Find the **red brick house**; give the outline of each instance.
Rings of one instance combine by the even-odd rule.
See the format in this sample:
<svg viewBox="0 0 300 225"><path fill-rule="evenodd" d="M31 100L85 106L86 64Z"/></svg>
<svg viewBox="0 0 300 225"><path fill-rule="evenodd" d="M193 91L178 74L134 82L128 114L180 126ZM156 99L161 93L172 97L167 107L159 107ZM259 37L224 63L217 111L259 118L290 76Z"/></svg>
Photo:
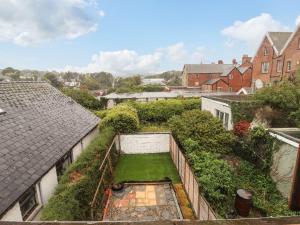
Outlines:
<svg viewBox="0 0 300 225"><path fill-rule="evenodd" d="M215 92L219 91L222 92L227 92L231 91L235 92L239 90L243 87L251 87L252 81L252 73L251 58L244 54L243 58L242 63L239 67L237 64L224 64L220 60L218 64L188 64L184 65L183 72L183 85L188 88L192 88L199 87L202 91Z"/></svg>
<svg viewBox="0 0 300 225"><path fill-rule="evenodd" d="M267 86L286 79L293 79L297 70L300 68L300 26L298 26L295 32L268 32L265 36L259 47L255 56L252 61L253 67L253 81L257 84L261 84Z"/></svg>

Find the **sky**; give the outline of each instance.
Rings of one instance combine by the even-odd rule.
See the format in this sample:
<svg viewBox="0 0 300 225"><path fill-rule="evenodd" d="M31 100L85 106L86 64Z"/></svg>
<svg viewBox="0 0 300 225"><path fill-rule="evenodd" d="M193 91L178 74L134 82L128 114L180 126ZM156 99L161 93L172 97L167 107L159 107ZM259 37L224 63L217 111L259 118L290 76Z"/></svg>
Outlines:
<svg viewBox="0 0 300 225"><path fill-rule="evenodd" d="M300 19L300 7L299 0L253 0L249 1L231 0L97 0L0 0L0 68L11 67L19 69L53 70L62 71L93 72L107 71L120 76L135 74L148 74L157 73L169 70L181 70L185 63L211 63L221 59L226 63L231 63L233 58L240 61L243 54L254 55L266 31L294 31Z"/></svg>

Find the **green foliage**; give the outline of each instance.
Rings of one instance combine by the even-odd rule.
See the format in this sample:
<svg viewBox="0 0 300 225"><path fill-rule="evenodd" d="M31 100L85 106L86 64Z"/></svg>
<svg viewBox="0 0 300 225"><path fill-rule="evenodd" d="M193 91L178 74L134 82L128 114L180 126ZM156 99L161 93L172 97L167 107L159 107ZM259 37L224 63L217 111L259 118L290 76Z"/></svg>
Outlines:
<svg viewBox="0 0 300 225"><path fill-rule="evenodd" d="M172 86L182 86L182 71L167 71L160 74L150 75L149 75L144 78L163 78L167 83L167 85Z"/></svg>
<svg viewBox="0 0 300 225"><path fill-rule="evenodd" d="M218 155L212 153L206 152L193 151L188 154L188 159L192 166L203 191L206 198L214 208L218 209L218 214L219 212L221 216L225 216L225 212L229 212L233 201L232 197L234 194L234 183L232 182L234 179L234 175L233 171L227 163L227 162L218 158Z"/></svg>
<svg viewBox="0 0 300 225"><path fill-rule="evenodd" d="M105 154L105 151L111 143L115 133L109 128L105 129L101 130L101 132L81 154L75 163L71 164L65 173L61 178L55 192L43 210L42 213L41 219L51 221L57 220L62 221L69 221L90 220L90 207L89 203L91 202L101 175L98 170Z"/></svg>
<svg viewBox="0 0 300 225"><path fill-rule="evenodd" d="M259 107L258 103L254 102L255 101L248 102L250 101L246 101L244 102L234 102L230 103L233 121L233 123L237 123L241 121L246 121L251 123L253 120L255 116L255 113L258 107Z"/></svg>
<svg viewBox="0 0 300 225"><path fill-rule="evenodd" d="M150 123L146 124L142 124L140 128L140 131L143 132L166 132L170 131L170 130L167 124L157 124Z"/></svg>
<svg viewBox="0 0 300 225"><path fill-rule="evenodd" d="M198 109L202 106L201 105L200 99L172 99L168 100L160 100L146 103L132 102L130 104L137 109L138 115L142 123L161 123L165 122L173 116L182 114L184 111L194 109Z"/></svg>
<svg viewBox="0 0 300 225"><path fill-rule="evenodd" d="M101 120L100 124L100 128L108 127L112 127L113 128L115 132L122 133L132 133L138 130L139 128L139 119L136 110L132 107L128 105L124 104L119 104L107 112L106 116Z"/></svg>
<svg viewBox="0 0 300 225"><path fill-rule="evenodd" d="M96 115L97 116L102 119L107 115L108 111L109 110L100 110L98 111L94 111L94 112Z"/></svg>
<svg viewBox="0 0 300 225"><path fill-rule="evenodd" d="M206 111L196 110L191 110L183 113L179 116L175 116L171 118L168 122L173 135L179 142L180 146L186 145L186 139L197 143L199 151L208 151L218 153L225 153L230 152L234 140L234 136L230 132L225 130L221 122L217 118L213 117L210 113Z"/></svg>
<svg viewBox="0 0 300 225"><path fill-rule="evenodd" d="M300 84L295 84L288 82L284 82L276 86L268 87L262 89L255 93L254 98L258 101L260 105L265 106L269 106L281 115L277 116L275 122L281 126L300 126L300 114L298 111L300 107Z"/></svg>
<svg viewBox="0 0 300 225"><path fill-rule="evenodd" d="M296 213L288 209L288 204L287 199L283 198L277 189L275 184L272 179L268 174L263 173L252 164L246 161L241 161L239 166L236 171L236 175L235 184L236 188L241 188L249 190L253 193L253 204L256 209L258 209L262 216L286 216L295 215Z"/></svg>
<svg viewBox="0 0 300 225"><path fill-rule="evenodd" d="M50 82L51 85L59 89L63 87L63 85L58 79L56 75L56 74L48 72L48 74L47 72L44 76L44 79Z"/></svg>
<svg viewBox="0 0 300 225"><path fill-rule="evenodd" d="M142 90L145 92L159 92L164 91L165 88L163 86L159 85L144 85L146 86L142 86Z"/></svg>
<svg viewBox="0 0 300 225"><path fill-rule="evenodd" d="M103 108L104 104L86 91L84 90L72 89L68 88L64 88L63 91L64 94L70 97L75 101L84 107L91 110L98 110Z"/></svg>
<svg viewBox="0 0 300 225"><path fill-rule="evenodd" d="M98 72L100 73L82 74L81 75L81 86L89 90L107 89L112 87L113 81L114 79L112 74L104 72Z"/></svg>
<svg viewBox="0 0 300 225"><path fill-rule="evenodd" d="M254 127L246 136L237 138L237 142L234 146L234 150L235 154L248 161L256 165L262 171L268 173L272 165L272 161L273 153L277 150L278 146L275 138L270 135L269 132L262 127Z"/></svg>

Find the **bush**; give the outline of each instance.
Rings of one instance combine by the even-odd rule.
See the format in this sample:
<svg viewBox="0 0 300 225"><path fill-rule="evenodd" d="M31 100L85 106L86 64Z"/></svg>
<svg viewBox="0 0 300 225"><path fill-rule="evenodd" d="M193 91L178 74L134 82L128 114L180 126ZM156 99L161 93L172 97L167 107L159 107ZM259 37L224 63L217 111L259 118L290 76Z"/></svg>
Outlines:
<svg viewBox="0 0 300 225"><path fill-rule="evenodd" d="M55 192L43 210L42 213L41 219L54 221L55 220L63 221L90 220L90 203L96 190L100 175L98 170L105 154L105 151L111 143L115 134L111 128L105 128L101 132L81 154L75 163L71 164L65 173L61 178Z"/></svg>
<svg viewBox="0 0 300 225"><path fill-rule="evenodd" d="M97 116L102 119L107 115L108 111L109 110L100 110L98 111L94 111L94 112L96 115Z"/></svg>
<svg viewBox="0 0 300 225"><path fill-rule="evenodd" d="M234 136L230 132L225 130L220 120L214 117L210 113L206 111L196 110L185 111L182 115L172 117L168 122L173 135L182 147L185 143L188 138L198 145L198 151L208 151L218 153L225 153L230 152L234 140Z"/></svg>
<svg viewBox="0 0 300 225"><path fill-rule="evenodd" d="M230 210L232 206L234 193L235 189L234 184L234 175L233 171L225 160L219 159L217 155L207 152L197 152L193 151L192 153L188 154L188 158L192 166L203 191L205 198L209 201L213 208L217 210L218 214L224 217Z"/></svg>
<svg viewBox="0 0 300 225"><path fill-rule="evenodd" d="M136 110L132 107L128 105L124 104L120 104L108 111L105 117L101 120L100 124L100 128L111 127L113 128L115 132L122 133L132 133L138 130L139 126L139 119Z"/></svg>
<svg viewBox="0 0 300 225"><path fill-rule="evenodd" d="M82 90L72 89L66 88L62 90L64 94L70 97L75 101L84 107L91 110L99 110L103 108L105 104L100 101L86 91Z"/></svg>
<svg viewBox="0 0 300 225"><path fill-rule="evenodd" d="M272 165L273 154L277 149L278 145L274 138L262 127L255 127L249 131L247 135L239 138L234 148L235 154L248 161L254 164L264 172L267 173L269 172Z"/></svg>
<svg viewBox="0 0 300 225"><path fill-rule="evenodd" d="M236 136L241 137L245 136L248 132L250 127L250 123L246 121L239 121L238 123L234 124L233 131Z"/></svg>
<svg viewBox="0 0 300 225"><path fill-rule="evenodd" d="M171 99L169 100L160 100L152 102L144 103L134 102L128 103L130 104L137 109L138 115L142 123L161 123L165 122L173 116L182 114L184 111L194 109L200 109L201 105L199 104L201 103L200 99Z"/></svg>

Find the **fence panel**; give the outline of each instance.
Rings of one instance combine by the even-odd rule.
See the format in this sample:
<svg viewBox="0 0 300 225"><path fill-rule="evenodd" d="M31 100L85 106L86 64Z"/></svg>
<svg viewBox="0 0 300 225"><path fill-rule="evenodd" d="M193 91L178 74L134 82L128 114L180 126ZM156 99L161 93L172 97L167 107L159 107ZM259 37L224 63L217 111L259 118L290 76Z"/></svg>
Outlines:
<svg viewBox="0 0 300 225"><path fill-rule="evenodd" d="M187 160L184 155L181 151L171 134L170 137L170 154L173 161L177 169L184 187L186 191L191 204L195 213L196 217L200 220L215 220L216 216L209 204L199 190L200 186L190 166L189 165Z"/></svg>

